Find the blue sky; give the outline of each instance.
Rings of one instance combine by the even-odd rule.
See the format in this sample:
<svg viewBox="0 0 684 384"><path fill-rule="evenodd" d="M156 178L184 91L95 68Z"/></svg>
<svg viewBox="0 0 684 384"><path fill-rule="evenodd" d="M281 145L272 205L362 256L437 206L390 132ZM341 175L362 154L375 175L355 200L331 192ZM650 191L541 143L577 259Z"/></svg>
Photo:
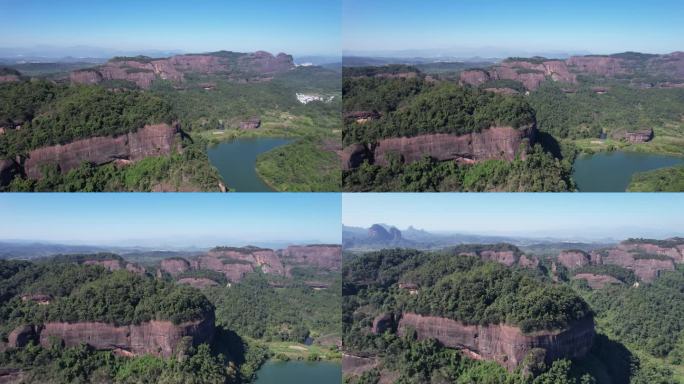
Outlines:
<svg viewBox="0 0 684 384"><path fill-rule="evenodd" d="M0 194L1 223L0 228L0 240L19 239L48 241L75 244L139 245L144 246L163 244L178 246L242 245L269 242L307 243L312 242L337 243L341 242L341 203L339 194L327 193L256 193L212 194L208 193L148 194L129 193L123 194L92 193L74 194L49 193L45 194Z"/></svg>
<svg viewBox="0 0 684 384"><path fill-rule="evenodd" d="M444 231L490 235L510 235L530 237L556 237L564 239L584 238L588 239L640 237L657 237L684 236L684 194L581 193L577 194L531 193L489 193L467 194L452 193L446 194L418 193L370 194L343 194L343 224L350 226L367 227L375 223L391 224L403 230L411 225L417 228L433 231Z"/></svg>
<svg viewBox="0 0 684 384"><path fill-rule="evenodd" d="M684 0L584 0L562 1L536 0L440 0L414 1L410 0L343 0L343 51L392 51L410 49L440 49L445 52L472 51L476 52L485 46L507 51L583 51L594 53L614 53L629 50L656 53L683 50L684 22ZM483 49L481 53L486 55L493 50Z"/></svg>
<svg viewBox="0 0 684 384"><path fill-rule="evenodd" d="M281 51L298 55L310 54L339 55L340 51L341 0L109 0L0 0L0 14L4 23L0 37L0 47L11 47L47 45L68 47L82 45L120 50L157 49L167 50L176 49L192 52L219 50L247 51L266 50L275 53Z"/></svg>

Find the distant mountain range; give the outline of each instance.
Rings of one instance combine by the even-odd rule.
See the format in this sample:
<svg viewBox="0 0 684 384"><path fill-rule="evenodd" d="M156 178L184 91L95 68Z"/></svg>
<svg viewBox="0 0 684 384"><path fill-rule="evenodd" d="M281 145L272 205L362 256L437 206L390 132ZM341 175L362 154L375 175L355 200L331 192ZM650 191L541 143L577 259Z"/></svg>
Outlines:
<svg viewBox="0 0 684 384"><path fill-rule="evenodd" d="M436 233L430 232L410 226L403 231L393 226L385 224L375 224L368 228L347 226L343 226L343 246L344 250L359 251L392 248L438 249L463 244L486 244L507 243L515 245L525 250L536 253L544 253L550 250L565 249L581 249L587 251L608 246L618 242L607 239L599 241L565 241L561 239L544 237L536 238L530 237L501 236L457 233Z"/></svg>

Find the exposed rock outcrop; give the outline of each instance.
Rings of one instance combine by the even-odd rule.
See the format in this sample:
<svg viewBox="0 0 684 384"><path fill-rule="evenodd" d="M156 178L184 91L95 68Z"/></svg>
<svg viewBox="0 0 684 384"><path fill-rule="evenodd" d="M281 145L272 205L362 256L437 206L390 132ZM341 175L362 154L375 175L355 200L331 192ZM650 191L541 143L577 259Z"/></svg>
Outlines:
<svg viewBox="0 0 684 384"><path fill-rule="evenodd" d="M320 244L316 245L294 246L289 246L285 249L278 251L278 255L280 256L283 263L292 266L303 265L318 268L332 270L338 270L341 268L342 256L342 247L339 245L333 245Z"/></svg>
<svg viewBox="0 0 684 384"><path fill-rule="evenodd" d="M177 82L183 82L187 73L212 74L220 74L230 78L248 79L254 77L264 79L268 79L274 74L287 71L295 67L292 56L281 53L275 56L263 51L251 53L221 52L205 54L178 55L168 58L154 59L146 57L124 58L114 58L102 66L74 71L70 75L70 82L80 84L96 84L109 80L120 80L132 82L141 88L149 88L155 80L162 79Z"/></svg>
<svg viewBox="0 0 684 384"><path fill-rule="evenodd" d="M591 263L591 258L589 254L583 251L579 250L567 250L561 252L558 256L558 262L570 270L582 267Z"/></svg>
<svg viewBox="0 0 684 384"><path fill-rule="evenodd" d="M654 133L652 128L641 130L638 131L626 132L624 138L631 143L642 143L647 142L653 139Z"/></svg>
<svg viewBox="0 0 684 384"><path fill-rule="evenodd" d="M400 241L402 238L401 230L400 232L396 227L390 227L389 230L379 224L373 224L368 230L368 236L370 240L382 242Z"/></svg>
<svg viewBox="0 0 684 384"><path fill-rule="evenodd" d="M536 133L536 126L529 126L518 129L510 127L493 127L477 132L462 135L440 134L431 134L412 137L404 137L383 139L371 146L372 150L363 146L355 145L351 148L345 148L342 159L344 168L348 169L358 167L363 160L371 160L376 165L387 166L391 156L399 156L406 164L421 160L425 156L429 156L441 161L451 160L466 163L471 163L491 159L513 160L519 155L524 158L525 151L520 152L521 144L525 147L529 147L534 141Z"/></svg>
<svg viewBox="0 0 684 384"><path fill-rule="evenodd" d="M663 241L668 245L662 245L655 242L626 240L620 243L617 248L630 251L641 251L646 253L666 256L671 258L678 263L684 263L684 238L674 238Z"/></svg>
<svg viewBox="0 0 684 384"><path fill-rule="evenodd" d="M403 337L410 329L415 331L419 340L431 338L436 339L447 347L463 349L473 356L496 361L510 371L514 370L525 358L532 349L542 349L546 352L544 358L547 363L560 358L579 358L587 354L591 347L595 333L593 319L589 318L576 322L566 329L551 331L541 331L528 334L523 333L519 328L503 324L482 325L466 325L460 322L447 318L428 316L423 316L413 313L404 313L399 321L398 326L398 334Z"/></svg>
<svg viewBox="0 0 684 384"><path fill-rule="evenodd" d="M165 259L161 261L160 265L160 269L164 272L168 273L172 276L176 276L184 272L188 271L191 267L190 263L186 260L181 258L168 258L170 259Z"/></svg>
<svg viewBox="0 0 684 384"><path fill-rule="evenodd" d="M37 340L38 334L39 329L32 325L21 325L10 332L8 336L8 341L7 346L13 348L21 348L27 345L29 342Z"/></svg>
<svg viewBox="0 0 684 384"><path fill-rule="evenodd" d="M580 72L589 73L604 76L613 76L619 74L625 73L628 71L623 67L624 62L623 59L603 56L573 56L566 60L566 63L573 69Z"/></svg>
<svg viewBox="0 0 684 384"><path fill-rule="evenodd" d="M146 273L145 268L137 264L125 261L119 258L113 258L111 259L100 259L86 260L81 264L90 265L99 265L111 271L115 271L124 269L132 273L143 275Z"/></svg>
<svg viewBox="0 0 684 384"><path fill-rule="evenodd" d="M627 240L620 243L617 247L593 251L588 255L581 251L562 251L557 260L571 270L587 265L615 265L632 270L639 279L645 282L650 282L657 278L663 271L670 271L675 269L675 263L684 263L684 239L675 238L662 241L652 240Z"/></svg>
<svg viewBox="0 0 684 384"><path fill-rule="evenodd" d="M343 170L350 170L359 167L365 161L372 163L372 152L365 145L359 144L352 144L342 150L340 156Z"/></svg>
<svg viewBox="0 0 684 384"><path fill-rule="evenodd" d="M461 72L460 77L461 83L476 86L484 84L491 80L511 80L520 82L530 91L536 90L542 82L549 78L554 81L558 81L570 83L576 83L576 76L569 71L564 61L556 60L551 60L540 62L535 62L519 60L507 60L486 70L480 69L468 70Z"/></svg>
<svg viewBox="0 0 684 384"><path fill-rule="evenodd" d="M66 172L77 167L84 162L100 165L119 160L126 160L135 162L151 156L158 156L171 153L177 147L176 136L179 131L178 125L159 124L155 125L147 125L135 132L112 137L95 137L79 140L63 145L58 145L39 148L31 151L24 163L24 170L27 176L32 179L41 179L42 175L41 166L49 164L56 164L61 172Z"/></svg>
<svg viewBox="0 0 684 384"><path fill-rule="evenodd" d="M195 345L212 341L215 330L213 313L209 313L201 320L188 322L176 325L169 321L152 321L134 325L115 326L111 324L96 322L62 323L57 322L44 324L40 332L40 344L45 347L51 346L51 340L61 340L65 346L76 346L82 343L86 343L97 349L104 350L121 350L130 352L134 355L151 354L164 357L171 357L177 352L176 348L184 339Z"/></svg>
<svg viewBox="0 0 684 384"><path fill-rule="evenodd" d="M342 359L342 371L345 376L357 376L378 366L379 362L377 358L357 356L347 354L343 354Z"/></svg>
<svg viewBox="0 0 684 384"><path fill-rule="evenodd" d="M339 270L341 266L341 255L342 249L341 245L321 244L299 246L290 246L284 249L276 250L251 246L243 247L217 247L189 262L182 259L171 259L159 269L176 276L184 271L191 269L205 269L222 273L231 282L239 282L246 274L256 271L258 267L263 273L284 276L289 276L292 268L303 266L327 270ZM189 284L205 284L195 280L201 279L180 279ZM312 281L310 285L314 288L328 288L324 285Z"/></svg>
<svg viewBox="0 0 684 384"><path fill-rule="evenodd" d="M395 327L393 314L389 313L384 313L379 315L374 318L371 331L375 334L382 334L389 330L391 331Z"/></svg>
<svg viewBox="0 0 684 384"><path fill-rule="evenodd" d="M223 273L230 282L239 282L247 273L252 272L258 267L265 273L284 275L286 271L280 259L272 249L267 249L255 247L232 248L226 247L218 247L201 256L197 260L197 265L199 269L209 269Z"/></svg>

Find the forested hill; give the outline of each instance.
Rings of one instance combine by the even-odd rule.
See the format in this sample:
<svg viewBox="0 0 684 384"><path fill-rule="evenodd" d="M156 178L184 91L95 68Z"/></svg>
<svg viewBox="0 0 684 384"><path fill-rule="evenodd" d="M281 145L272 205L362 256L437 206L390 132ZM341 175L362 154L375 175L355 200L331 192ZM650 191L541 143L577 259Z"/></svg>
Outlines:
<svg viewBox="0 0 684 384"><path fill-rule="evenodd" d="M170 123L174 117L170 104L151 94L137 91L123 90L112 92L98 86L72 86L58 85L48 81L37 80L0 84L0 126L6 127L4 134L0 135L0 158L13 158L17 155L24 155L29 151L40 147L58 144L65 144L78 139L99 136L117 135L138 130L145 125L163 122Z"/></svg>
<svg viewBox="0 0 684 384"><path fill-rule="evenodd" d="M522 97L506 96L464 87L451 83L434 83L419 77L387 77L383 76L363 77L344 76L343 81L343 110L348 117L363 112L371 112L379 114L379 118L361 122L354 119L345 119L345 127L343 139L345 145L374 142L382 138L393 137L408 137L422 134L445 133L458 135L482 130L491 126L506 126L519 127L534 124L535 120L534 111Z"/></svg>

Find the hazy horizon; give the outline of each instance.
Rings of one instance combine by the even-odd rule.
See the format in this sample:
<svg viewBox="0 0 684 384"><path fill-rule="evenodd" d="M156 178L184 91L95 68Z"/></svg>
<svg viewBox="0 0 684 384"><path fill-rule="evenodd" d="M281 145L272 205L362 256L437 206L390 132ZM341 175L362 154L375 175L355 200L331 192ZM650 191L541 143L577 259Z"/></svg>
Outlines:
<svg viewBox="0 0 684 384"><path fill-rule="evenodd" d="M406 0L366 2L362 0L345 0L343 4L342 41L343 55L368 56L378 57L389 54L398 57L416 56L413 51L430 52L417 56L426 57L452 56L467 57L492 57L529 56L539 52L555 52L559 54L609 54L631 51L660 54L681 51L684 32L681 16L684 12L684 3L676 0L655 0L650 2L609 0L600 2L585 0L564 3L539 0L508 1L504 0L479 1L475 0L433 0L422 2Z"/></svg>
<svg viewBox="0 0 684 384"><path fill-rule="evenodd" d="M123 0L114 2L74 0L56 2L41 0L7 0L0 3L0 12L5 18L0 47L31 49L41 46L55 48L85 47L105 51L133 52L149 50L163 51L206 52L225 50L248 52L263 50L276 54L282 52L300 56L305 55L340 56L340 1L299 0L290 2L267 0L257 2L246 0L208 0L198 3L176 0L155 0L147 1Z"/></svg>
<svg viewBox="0 0 684 384"><path fill-rule="evenodd" d="M388 224L404 229L410 226L435 233L454 233L533 238L550 238L570 241L579 239L597 241L608 239L619 240L632 237L665 238L684 235L684 197L670 193L648 194L603 193L563 194L517 193L451 194L428 193L370 193L366 194L344 194L342 198L342 225L366 228L373 224Z"/></svg>
<svg viewBox="0 0 684 384"><path fill-rule="evenodd" d="M339 194L304 195L291 193L239 193L227 195L219 194L149 194L86 193L82 194L0 194L0 210L3 214L3 222L0 228L0 241L35 241L74 245L183 248L192 247L209 247L221 245L333 243L341 243L340 202Z"/></svg>

